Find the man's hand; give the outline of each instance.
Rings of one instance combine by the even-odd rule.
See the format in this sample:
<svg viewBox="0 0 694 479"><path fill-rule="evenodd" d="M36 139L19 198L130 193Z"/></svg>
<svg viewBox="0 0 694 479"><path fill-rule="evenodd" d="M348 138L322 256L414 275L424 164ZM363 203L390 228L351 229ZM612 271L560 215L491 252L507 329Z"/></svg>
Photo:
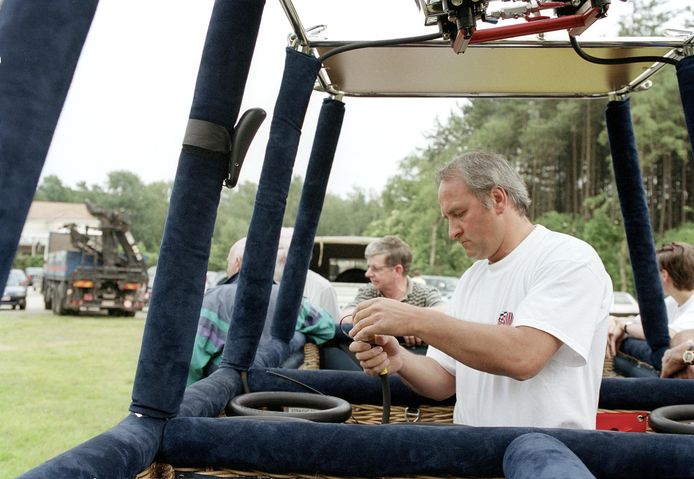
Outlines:
<svg viewBox="0 0 694 479"><path fill-rule="evenodd" d="M406 346L409 347L414 347L419 346L423 344L425 344L419 337L415 336L404 336L403 338Z"/></svg>
<svg viewBox="0 0 694 479"><path fill-rule="evenodd" d="M690 366L686 366L682 357L685 350L694 349L694 341L690 339L681 343L674 347L666 351L663 357L661 375L662 378L674 377L685 378L691 378L694 373L694 368Z"/></svg>
<svg viewBox="0 0 694 479"><path fill-rule="evenodd" d="M416 322L420 308L391 299L381 298L375 298L361 303L356 307L353 313L354 326L349 334L357 341L372 342L376 334L396 336L414 336L413 326Z"/></svg>
<svg viewBox="0 0 694 479"><path fill-rule="evenodd" d="M614 358L619 350L622 342L626 338L624 327L626 321L634 320L631 318L618 318L610 315L609 320L606 356L608 358Z"/></svg>
<svg viewBox="0 0 694 479"><path fill-rule="evenodd" d="M387 369L389 373L396 373L402 366L402 362L399 356L399 342L392 336L375 335L375 345L360 341L353 341L349 347L350 351L355 353L356 358L360 361L360 366L364 369L365 373L371 376L377 376Z"/></svg>

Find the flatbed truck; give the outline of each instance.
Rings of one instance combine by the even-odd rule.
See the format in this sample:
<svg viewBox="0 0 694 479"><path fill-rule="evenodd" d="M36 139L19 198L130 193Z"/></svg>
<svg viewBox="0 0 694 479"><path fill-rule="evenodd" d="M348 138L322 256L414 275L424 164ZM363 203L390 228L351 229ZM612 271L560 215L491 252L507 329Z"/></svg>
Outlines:
<svg viewBox="0 0 694 479"><path fill-rule="evenodd" d="M144 307L148 280L145 262L129 230L129 224L124 214L119 212L109 212L87 205L90 213L99 219L100 227L87 227L83 234L74 224L65 225L66 232L50 232L44 271L43 294L45 308L59 315L82 312L106 312L112 316L133 316Z"/></svg>

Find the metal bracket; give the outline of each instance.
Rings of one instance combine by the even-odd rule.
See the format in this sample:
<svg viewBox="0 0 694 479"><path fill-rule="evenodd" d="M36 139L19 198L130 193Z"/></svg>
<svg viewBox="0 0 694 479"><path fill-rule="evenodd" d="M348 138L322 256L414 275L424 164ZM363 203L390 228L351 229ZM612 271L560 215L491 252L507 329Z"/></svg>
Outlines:
<svg viewBox="0 0 694 479"><path fill-rule="evenodd" d="M225 126L203 120L195 119L189 119L183 141L183 145L190 146L228 155L229 159L227 175L223 185L232 189L238 182L241 167L251 143L260 126L266 117L266 112L258 107L247 111L243 114L234 128L231 135Z"/></svg>
<svg viewBox="0 0 694 479"><path fill-rule="evenodd" d="M629 99L629 95L627 93L619 92L612 92L608 94L608 99L610 102L615 101L624 101L628 99Z"/></svg>

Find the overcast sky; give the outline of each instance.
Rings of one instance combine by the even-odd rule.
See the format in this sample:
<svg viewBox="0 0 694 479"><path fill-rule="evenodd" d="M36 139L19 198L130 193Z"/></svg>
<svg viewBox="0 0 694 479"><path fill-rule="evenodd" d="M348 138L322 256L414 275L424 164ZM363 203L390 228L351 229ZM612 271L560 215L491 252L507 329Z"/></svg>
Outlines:
<svg viewBox="0 0 694 479"><path fill-rule="evenodd" d="M85 46L43 170L43 175L56 175L73 187L79 180L92 184L105 182L107 172L123 169L135 172L144 181L173 180L192 99L199 61L213 4L213 0L101 0ZM426 144L424 133L431 131L436 120L444 122L460 100L446 99L368 99L346 98L346 115L329 187L330 192L344 195L356 186L379 193L388 177L395 173L398 161ZM372 1L296 0L295 5L306 27L321 23L328 25L327 35L331 39L377 39L436 32L422 26L423 18L412 0L399 0L397 9L389 8L387 16L371 14ZM271 115L281 79L287 35L291 30L278 1L267 0L242 108L262 107ZM304 176L320 105L325 95L315 92L310 103L294 172ZM258 181L270 124L268 118L249 151L240 180ZM613 1L609 18L591 27L593 35L611 35L618 16L630 8L622 1ZM379 5L394 5L394 0L382 0Z"/></svg>

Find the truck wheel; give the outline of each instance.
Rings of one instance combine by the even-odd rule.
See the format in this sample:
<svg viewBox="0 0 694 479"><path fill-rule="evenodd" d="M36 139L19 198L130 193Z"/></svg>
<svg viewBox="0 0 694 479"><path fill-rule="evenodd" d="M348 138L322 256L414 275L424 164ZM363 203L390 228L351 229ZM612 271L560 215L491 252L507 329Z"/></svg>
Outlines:
<svg viewBox="0 0 694 479"><path fill-rule="evenodd" d="M19 309L22 310L26 310L26 302L23 302L19 304Z"/></svg>
<svg viewBox="0 0 694 479"><path fill-rule="evenodd" d="M48 283L43 285L45 286L44 287L42 292L44 301L44 306L46 310L51 310L52 308L53 288L52 290L51 285L52 284Z"/></svg>
<svg viewBox="0 0 694 479"><path fill-rule="evenodd" d="M63 304L64 298L64 285L61 285L54 289L54 295L52 299L52 310L54 314L59 315L64 315L66 312Z"/></svg>

